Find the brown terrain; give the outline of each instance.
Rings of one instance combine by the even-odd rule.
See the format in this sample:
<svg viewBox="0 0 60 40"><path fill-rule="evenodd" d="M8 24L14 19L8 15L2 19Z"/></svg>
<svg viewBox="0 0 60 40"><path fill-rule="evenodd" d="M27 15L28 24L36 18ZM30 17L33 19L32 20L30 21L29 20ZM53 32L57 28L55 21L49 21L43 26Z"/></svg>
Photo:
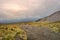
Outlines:
<svg viewBox="0 0 60 40"><path fill-rule="evenodd" d="M58 11L54 13L49 16L46 17L41 19L37 20L37 22L42 21L47 21L51 22L60 21L60 11Z"/></svg>

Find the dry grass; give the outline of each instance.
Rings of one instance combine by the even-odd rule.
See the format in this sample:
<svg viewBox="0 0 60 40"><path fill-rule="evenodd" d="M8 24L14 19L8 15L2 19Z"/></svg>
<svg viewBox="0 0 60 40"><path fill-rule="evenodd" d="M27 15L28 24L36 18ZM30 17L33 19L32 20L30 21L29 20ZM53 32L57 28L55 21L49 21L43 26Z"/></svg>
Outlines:
<svg viewBox="0 0 60 40"><path fill-rule="evenodd" d="M24 39L22 40L27 40L27 36L25 31L23 30L16 24L10 25L12 24L3 24L5 25L0 25L0 40L16 40L17 39L16 36L20 37L19 38L19 40Z"/></svg>
<svg viewBox="0 0 60 40"><path fill-rule="evenodd" d="M15 36L18 35L19 37L20 38L24 40L27 40L27 35L25 31L20 28L21 25L30 25L34 27L39 27L43 26L48 27L53 31L57 33L60 33L60 22L59 21L57 22L52 23L48 22L27 22L23 23L25 22L13 24L0 24L0 40L15 40Z"/></svg>

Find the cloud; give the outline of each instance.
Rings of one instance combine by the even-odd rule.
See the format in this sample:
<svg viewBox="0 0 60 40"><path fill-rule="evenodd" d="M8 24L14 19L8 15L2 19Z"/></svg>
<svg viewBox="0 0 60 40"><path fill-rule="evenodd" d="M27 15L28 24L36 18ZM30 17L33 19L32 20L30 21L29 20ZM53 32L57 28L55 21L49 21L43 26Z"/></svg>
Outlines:
<svg viewBox="0 0 60 40"><path fill-rule="evenodd" d="M3 20L8 20L6 19L12 20L17 18L18 19L32 18L41 18L51 14L56 11L60 10L60 0L0 0L0 16L1 14L0 19ZM6 4L8 5L5 5ZM12 6L12 4L13 4L13 5ZM20 9L19 10L19 8L20 8Z"/></svg>

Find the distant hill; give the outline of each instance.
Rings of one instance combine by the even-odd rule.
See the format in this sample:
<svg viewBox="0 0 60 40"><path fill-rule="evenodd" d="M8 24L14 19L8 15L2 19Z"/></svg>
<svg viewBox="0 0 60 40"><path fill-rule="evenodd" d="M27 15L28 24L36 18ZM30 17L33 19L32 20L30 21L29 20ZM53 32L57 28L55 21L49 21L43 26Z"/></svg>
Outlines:
<svg viewBox="0 0 60 40"><path fill-rule="evenodd" d="M51 22L60 21L60 11L58 11L54 13L49 16L46 17L41 19L37 20L37 22L40 21L47 21Z"/></svg>

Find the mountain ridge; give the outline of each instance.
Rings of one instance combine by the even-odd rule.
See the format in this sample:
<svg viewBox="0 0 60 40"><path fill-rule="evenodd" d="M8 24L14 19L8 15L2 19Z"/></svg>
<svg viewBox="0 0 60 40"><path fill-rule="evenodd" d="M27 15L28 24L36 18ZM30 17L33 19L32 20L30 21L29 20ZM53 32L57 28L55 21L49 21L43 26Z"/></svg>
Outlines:
<svg viewBox="0 0 60 40"><path fill-rule="evenodd" d="M42 21L46 21L51 22L60 21L60 17L59 19L60 15L60 11L58 11L54 13L49 16L45 17L41 19L36 20L36 22Z"/></svg>

